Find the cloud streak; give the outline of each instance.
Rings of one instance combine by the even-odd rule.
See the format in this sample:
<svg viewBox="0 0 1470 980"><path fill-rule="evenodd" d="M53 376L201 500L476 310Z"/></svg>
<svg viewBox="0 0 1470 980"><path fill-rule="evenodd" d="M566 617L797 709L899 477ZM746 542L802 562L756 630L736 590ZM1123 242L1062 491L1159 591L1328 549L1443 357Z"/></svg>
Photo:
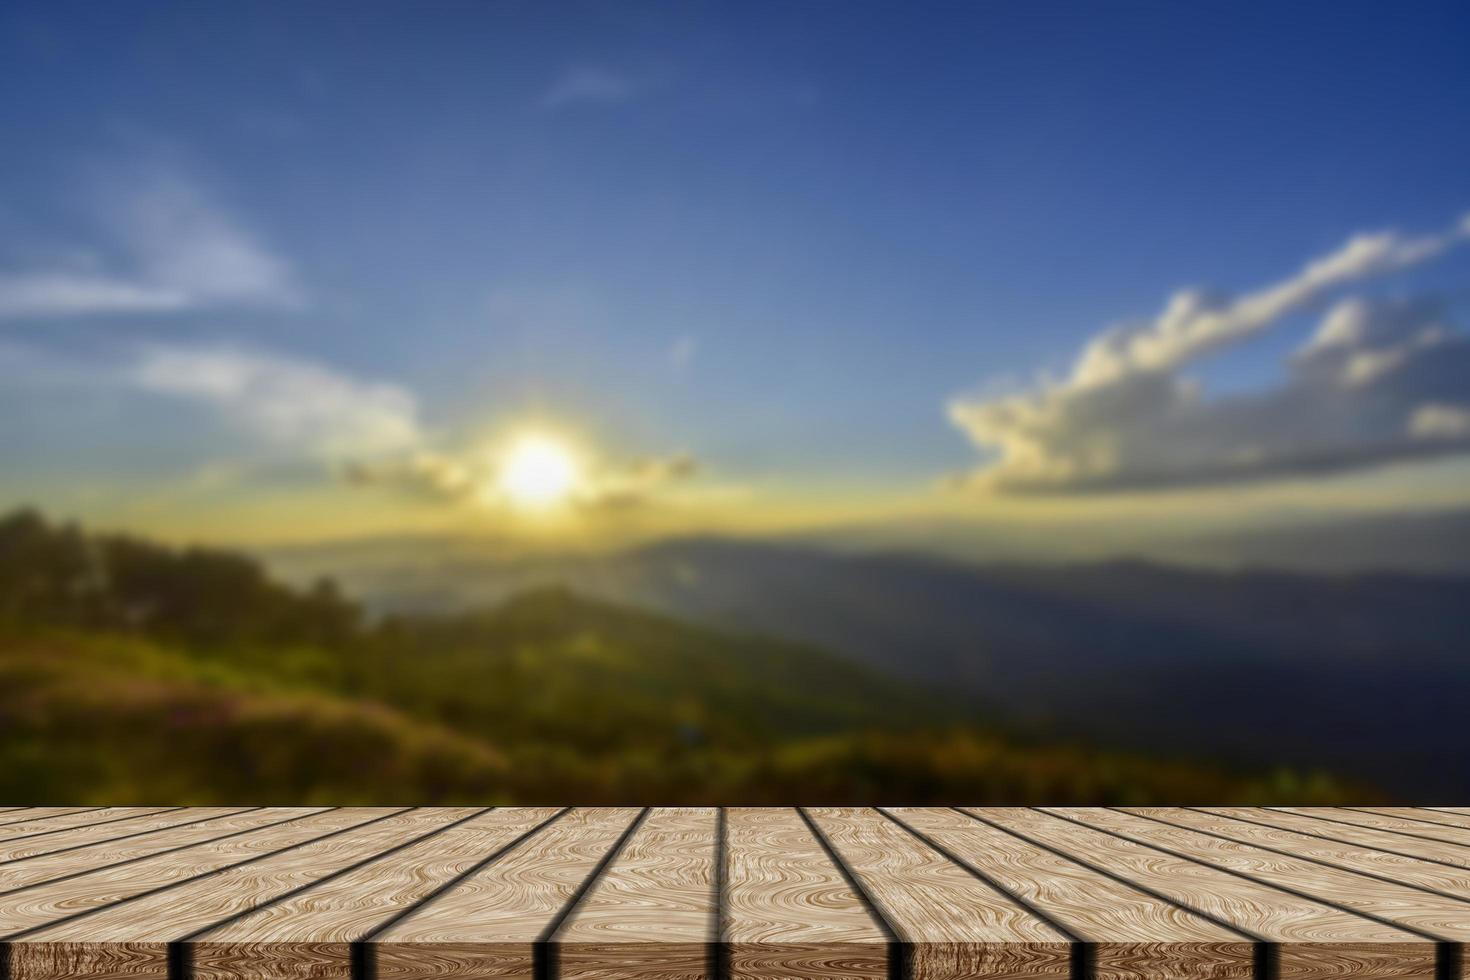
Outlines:
<svg viewBox="0 0 1470 980"><path fill-rule="evenodd" d="M67 266L0 270L0 319L41 318L115 314L164 313L234 306L296 307L303 297L287 263L264 248L243 226L194 182L177 173L153 169L131 180L127 189L111 196L93 217L100 247L88 253L89 262Z"/></svg>
<svg viewBox="0 0 1470 980"><path fill-rule="evenodd" d="M156 343L123 347L105 358L82 358L50 347L0 341L0 382L53 389L120 392L179 402L202 410L278 460L314 463L349 487L374 489L435 506L499 509L510 505L499 489L501 460L495 445L476 442L458 444L424 425L415 393L401 384L359 377L329 365L281 353L220 344ZM697 476L700 466L688 453L616 460L588 453L568 503L577 513L614 515L664 504L671 490Z"/></svg>
<svg viewBox="0 0 1470 980"><path fill-rule="evenodd" d="M124 375L126 382L140 391L197 402L215 408L227 421L277 447L334 460L412 451L425 441L419 421L416 399L407 389L394 384L364 381L319 364L287 357L227 347L193 347L173 345L155 345L144 348Z"/></svg>
<svg viewBox="0 0 1470 980"><path fill-rule="evenodd" d="M1431 299L1377 303L1352 297L1329 308L1312 339L1287 361L1285 381L1257 394L1210 400L1184 367L1278 327L1289 317L1319 306L1344 287L1428 261L1470 236L1469 216L1443 234L1411 237L1390 232L1353 237L1337 250L1306 264L1298 273L1262 289L1231 298L1190 289L1174 294L1156 319L1103 333L1084 346L1068 376L1015 395L955 398L949 405L950 419L995 460L966 477L962 483L1005 492L1076 492L1194 485L1337 472L1470 450L1470 427L1460 427L1461 413L1470 412L1470 341L1449 323L1446 309Z"/></svg>

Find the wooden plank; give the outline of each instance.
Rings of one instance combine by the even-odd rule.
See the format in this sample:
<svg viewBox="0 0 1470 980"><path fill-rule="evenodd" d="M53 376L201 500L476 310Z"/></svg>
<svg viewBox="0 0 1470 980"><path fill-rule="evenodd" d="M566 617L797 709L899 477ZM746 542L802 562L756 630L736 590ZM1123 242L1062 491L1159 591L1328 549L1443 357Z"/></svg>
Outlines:
<svg viewBox="0 0 1470 980"><path fill-rule="evenodd" d="M1306 835L1297 832L1246 822L1210 811L1171 807L1165 819L1237 841L1294 856L1306 857L1330 866L1416 887L1442 896L1465 901L1470 898L1470 873L1463 869L1427 862L1419 859ZM1470 900L1461 912L1470 920Z"/></svg>
<svg viewBox="0 0 1470 980"><path fill-rule="evenodd" d="M686 808L44 808L12 810L25 836L0 844L0 959L5 980L459 980L775 980L970 980L984 976L1019 980L1332 980L1345 975L1387 980L1468 980L1458 946L1470 939L1470 830L1406 814L1461 816L1452 810L1211 807L1188 808Z"/></svg>
<svg viewBox="0 0 1470 980"><path fill-rule="evenodd" d="M654 808L600 875L553 937L561 980L703 980L711 976L712 946L717 937L717 812L715 808Z"/></svg>
<svg viewBox="0 0 1470 980"><path fill-rule="evenodd" d="M731 978L769 978L798 976L815 980L826 978L887 977L889 937L796 811L788 808L734 808L727 811L725 924L724 933Z"/></svg>
<svg viewBox="0 0 1470 980"><path fill-rule="evenodd" d="M1046 808L1036 811L1013 808L987 808L986 815L994 821L1096 867L1276 945L1277 975L1285 980L1313 980L1356 975L1433 978L1437 953L1432 943L1413 933L1184 857L1095 830L1075 822L1070 808Z"/></svg>
<svg viewBox="0 0 1470 980"><path fill-rule="evenodd" d="M57 831L40 836L34 835L21 840L0 844L0 863L4 863L56 852L74 849L95 843L129 838L175 826L187 825L216 816L243 812L243 807L202 807L198 808L179 808L147 816L128 818L115 823L93 824Z"/></svg>
<svg viewBox="0 0 1470 980"><path fill-rule="evenodd" d="M248 825L236 834L134 862L78 873L70 877L44 882L9 893L0 905L0 939L12 941L31 931L78 914L163 887L171 886L281 847L290 846L350 823L347 812L316 807L274 807L254 811L241 820Z"/></svg>
<svg viewBox="0 0 1470 980"><path fill-rule="evenodd" d="M106 808L43 808L34 808L32 813L25 817L0 823L0 842L8 841L38 833L64 829L96 821L109 819ZM156 812L163 807L149 808L135 808L141 811Z"/></svg>
<svg viewBox="0 0 1470 980"><path fill-rule="evenodd" d="M636 808L578 808L552 820L527 840L493 860L402 919L368 938L379 980L428 980L512 978L533 979L536 946L606 855L610 853L641 812Z"/></svg>
<svg viewBox="0 0 1470 980"><path fill-rule="evenodd" d="M352 945L469 871L486 858L556 812L554 808L436 808L425 812L437 825L406 846L391 851L350 872L271 903L239 919L200 934L190 942L195 980L352 977Z"/></svg>
<svg viewBox="0 0 1470 980"><path fill-rule="evenodd" d="M356 860L373 856L406 838L433 827L409 808L357 808L341 811L355 821L326 836L231 868L198 877L171 888L120 901L38 930L10 944L11 980L62 980L75 977L168 980L168 945L331 873Z"/></svg>
<svg viewBox="0 0 1470 980"><path fill-rule="evenodd" d="M910 947L908 975L918 980L960 977L1067 978L1071 967L1070 938L1010 896L939 853L876 809L813 807L807 813L883 915Z"/></svg>
<svg viewBox="0 0 1470 980"><path fill-rule="evenodd" d="M33 806L18 808L18 812L4 815L5 819L0 820L0 827L5 828L17 823L86 811L93 812L104 808L99 807L57 806ZM1 829L0 834L7 832Z"/></svg>
<svg viewBox="0 0 1470 980"><path fill-rule="evenodd" d="M1253 938L1171 903L1164 902L976 818L973 812L961 813L954 810L904 807L885 809L966 864L1045 914L1090 946L1097 978L1133 978L1162 975L1181 980L1185 978L1247 978L1253 976Z"/></svg>
<svg viewBox="0 0 1470 980"><path fill-rule="evenodd" d="M114 825L118 823L146 816L181 811L183 807L154 807L123 807L105 808L93 811L85 811L52 818L23 833L17 833L19 826L8 827L4 839L5 844L32 838L47 837L78 828Z"/></svg>
<svg viewBox="0 0 1470 980"><path fill-rule="evenodd" d="M1085 823L1119 832L1133 839L1188 853L1196 859L1348 909L1412 931L1426 939L1460 941L1470 936L1470 910L1462 902L1299 858L1277 853L1169 823L1172 808L1127 808L1121 811L1098 808L1080 808L1072 814Z"/></svg>
<svg viewBox="0 0 1470 980"><path fill-rule="evenodd" d="M1449 827L1437 827L1416 822L1343 808L1319 807L1271 807L1266 809L1272 812L1283 812L1309 817L1326 825L1337 826L1346 825L1370 828L1391 833L1396 837L1439 843L1460 844L1470 846L1470 831L1462 831Z"/></svg>
<svg viewBox="0 0 1470 980"><path fill-rule="evenodd" d="M1379 814L1437 827L1450 827L1458 829L1470 829L1470 822L1451 813L1446 813L1419 807L1374 807L1349 808L1356 811Z"/></svg>
<svg viewBox="0 0 1470 980"><path fill-rule="evenodd" d="M25 840L55 836L80 827L104 827L152 814L175 813L183 807L105 807L100 810L83 810L76 813L57 815L46 820L25 821L21 823L12 824L4 830L4 837L0 841L0 850L9 845L24 846Z"/></svg>
<svg viewBox="0 0 1470 980"><path fill-rule="evenodd" d="M254 807L237 813L208 818L194 824L170 828L134 838L96 843L76 849L24 858L0 866L0 895L59 879L71 877L154 855L181 849L260 826L263 822L258 813L264 808ZM279 817L268 817L264 822L271 822Z"/></svg>
<svg viewBox="0 0 1470 980"><path fill-rule="evenodd" d="M1294 813L1256 807L1203 807L1199 809L1234 819L1327 839L1342 844L1363 846L1380 852L1470 869L1470 846L1414 838L1382 830L1344 824L1331 824Z"/></svg>

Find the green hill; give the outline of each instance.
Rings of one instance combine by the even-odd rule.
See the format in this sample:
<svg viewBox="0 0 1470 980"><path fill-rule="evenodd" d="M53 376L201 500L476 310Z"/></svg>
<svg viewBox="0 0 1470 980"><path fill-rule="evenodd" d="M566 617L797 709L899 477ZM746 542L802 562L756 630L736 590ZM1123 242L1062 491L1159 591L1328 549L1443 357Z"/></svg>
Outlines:
<svg viewBox="0 0 1470 980"><path fill-rule="evenodd" d="M301 593L272 582L247 558L209 550L174 551L132 539L90 536L22 513L0 522L0 799L16 802L486 802L1189 801L1338 800L1347 791L1325 778L1229 773L1208 765L1017 741L970 719L962 701L877 674L816 649L710 629L549 589L521 595L493 610L455 617L408 617L369 622L327 582Z"/></svg>

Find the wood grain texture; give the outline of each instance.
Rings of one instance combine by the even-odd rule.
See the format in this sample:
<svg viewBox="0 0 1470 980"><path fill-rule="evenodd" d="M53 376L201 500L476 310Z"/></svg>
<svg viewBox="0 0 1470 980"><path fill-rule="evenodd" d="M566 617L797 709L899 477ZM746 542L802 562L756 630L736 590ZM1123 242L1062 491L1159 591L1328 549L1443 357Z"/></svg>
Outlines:
<svg viewBox="0 0 1470 980"><path fill-rule="evenodd" d="M283 846L289 846L343 825L346 813L307 807L272 807L252 812L245 819L248 831L131 863L84 872L71 877L45 882L9 893L0 904L0 939L13 940L30 931L88 911L162 887L170 886Z"/></svg>
<svg viewBox="0 0 1470 980"><path fill-rule="evenodd" d="M429 822L402 808L354 808L343 812L355 819L338 832L246 864L193 879L177 887L113 904L33 933L11 946L11 980L62 980L67 977L149 977L166 980L168 945L308 884L358 860L369 858L425 830Z"/></svg>
<svg viewBox="0 0 1470 980"><path fill-rule="evenodd" d="M788 808L733 808L727 811L725 932L731 977L885 977L888 969L888 938L796 811Z"/></svg>
<svg viewBox="0 0 1470 980"><path fill-rule="evenodd" d="M428 980L432 978L533 978L535 944L639 814L638 808L577 808L548 824L523 843L494 860L371 940L380 980Z"/></svg>
<svg viewBox="0 0 1470 980"><path fill-rule="evenodd" d="M93 812L104 808L96 807L78 807L37 806L19 808L13 813L0 814L0 836L6 834L10 826L19 823L86 811Z"/></svg>
<svg viewBox="0 0 1470 980"><path fill-rule="evenodd" d="M172 828L125 840L100 842L77 849L22 858L0 866L0 895L64 878L92 872L128 861L181 849L257 827L282 818L278 815L262 819L258 812L263 808L255 807L238 813L209 818L191 825Z"/></svg>
<svg viewBox="0 0 1470 980"><path fill-rule="evenodd" d="M1067 808L1043 808L1039 811L993 808L986 811L988 817L1044 843L1269 942L1277 944L1278 970L1282 980L1314 980L1367 973L1377 977L1433 977L1436 952L1433 944L1412 933L1183 857L1078 825Z"/></svg>
<svg viewBox="0 0 1470 980"><path fill-rule="evenodd" d="M1352 809L1360 811L1379 814L1420 823L1464 829L1470 828L1470 822L1454 814L1421 807L1364 807Z"/></svg>
<svg viewBox="0 0 1470 980"><path fill-rule="evenodd" d="M427 825L412 842L347 873L268 904L250 914L197 936L191 942L195 980L264 980L351 975L350 947L393 917L412 908L475 867L481 861L555 812L555 808L435 808L418 811Z"/></svg>
<svg viewBox="0 0 1470 980"><path fill-rule="evenodd" d="M128 838L175 826L190 824L215 817L244 811L245 807L202 807L198 808L180 808L144 816L137 816L50 832L0 844L0 863L8 862L55 852L75 849L89 844Z"/></svg>
<svg viewBox="0 0 1470 980"><path fill-rule="evenodd" d="M1249 822L1207 810L1183 809L1170 810L1170 819L1223 837L1296 856L1309 858L1331 867L1387 879L1465 902L1464 913L1470 916L1470 871L1394 854Z"/></svg>
<svg viewBox="0 0 1470 980"><path fill-rule="evenodd" d="M1292 889L1309 896L1409 929L1429 939L1459 941L1470 936L1470 907L1463 902L1378 879L1201 832L1186 825L1176 826L1174 820L1189 813L1178 808L1127 808L1127 812L1088 808L1077 819L1115 830L1135 838L1186 852L1217 867L1227 868L1257 880Z"/></svg>
<svg viewBox="0 0 1470 980"><path fill-rule="evenodd" d="M36 808L42 812L32 814L28 818L5 822L0 828L0 842L6 842L92 823L103 822L127 816L134 816L161 811L163 807L146 808Z"/></svg>
<svg viewBox="0 0 1470 980"><path fill-rule="evenodd" d="M1164 975L1175 978L1244 978L1252 976L1253 944L1250 938L1171 903L1161 901L1037 845L982 822L969 813L927 808L888 808L888 812L941 845L978 872L1062 924L1072 934L1093 944L1096 975L1101 978L1137 978Z"/></svg>
<svg viewBox="0 0 1470 980"><path fill-rule="evenodd" d="M1470 980L1456 944L1470 941L1470 842L1469 811L1453 808L1208 808L729 808L556 808L266 807L12 808L14 838L0 842L0 980L460 980L745 980L890 980L1028 980L1094 980Z"/></svg>
<svg viewBox="0 0 1470 980"><path fill-rule="evenodd" d="M718 811L713 808L660 808L650 813L553 936L562 980L704 980L710 973L710 946L717 939L716 875Z"/></svg>
<svg viewBox="0 0 1470 980"><path fill-rule="evenodd" d="M1437 826L1344 808L1314 807L1271 807L1266 809L1272 812L1286 812L1308 817L1327 826L1339 826L1344 825L1370 828L1388 832L1399 838L1470 846L1470 831L1462 831L1446 826Z"/></svg>
<svg viewBox="0 0 1470 980"><path fill-rule="evenodd" d="M142 817L181 811L182 807L118 807L65 815L44 821L34 830L21 834L13 833L20 829L17 825L7 828L5 844L18 844L37 839L48 839L75 829L106 828Z"/></svg>
<svg viewBox="0 0 1470 980"><path fill-rule="evenodd" d="M1470 868L1470 844L1454 844L1429 837L1415 836L1353 824L1326 821L1281 808L1251 808L1250 819L1281 828L1325 837L1350 844L1355 844L1391 853L1397 853L1463 868ZM1205 808L1211 811L1244 818L1236 808Z"/></svg>
<svg viewBox="0 0 1470 980"><path fill-rule="evenodd" d="M807 812L903 940L911 945L910 973L919 980L973 976L1003 976L1013 978L1064 978L1069 975L1071 959L1070 938L1004 893L955 864L875 809L812 807Z"/></svg>

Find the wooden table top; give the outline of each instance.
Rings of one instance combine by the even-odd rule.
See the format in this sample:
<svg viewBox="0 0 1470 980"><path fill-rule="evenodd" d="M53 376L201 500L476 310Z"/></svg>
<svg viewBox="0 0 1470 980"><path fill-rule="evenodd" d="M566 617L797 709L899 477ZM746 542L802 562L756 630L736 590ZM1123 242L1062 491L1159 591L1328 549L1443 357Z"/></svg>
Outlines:
<svg viewBox="0 0 1470 980"><path fill-rule="evenodd" d="M1275 980L1357 977L1462 980L1468 976L1460 945L1470 939L1470 807L1242 808L810 807L806 808L322 807L0 807L0 980L47 980L66 977L249 980L474 978L696 980L741 977L906 978L1245 978Z"/></svg>

